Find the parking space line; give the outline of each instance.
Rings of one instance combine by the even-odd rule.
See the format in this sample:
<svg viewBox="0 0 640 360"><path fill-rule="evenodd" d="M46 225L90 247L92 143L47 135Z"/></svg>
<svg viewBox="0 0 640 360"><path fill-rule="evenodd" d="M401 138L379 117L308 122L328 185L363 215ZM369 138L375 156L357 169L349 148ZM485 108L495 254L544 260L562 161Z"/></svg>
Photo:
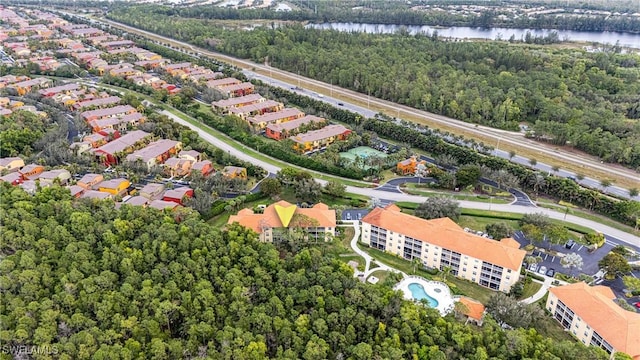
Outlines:
<svg viewBox="0 0 640 360"><path fill-rule="evenodd" d="M546 261L547 257L548 259L548 254L545 254L544 260Z"/></svg>
<svg viewBox="0 0 640 360"><path fill-rule="evenodd" d="M554 262L555 260L555 256L553 256L551 262Z"/></svg>
<svg viewBox="0 0 640 360"><path fill-rule="evenodd" d="M579 245L581 246L576 250L579 251L583 248L583 245Z"/></svg>

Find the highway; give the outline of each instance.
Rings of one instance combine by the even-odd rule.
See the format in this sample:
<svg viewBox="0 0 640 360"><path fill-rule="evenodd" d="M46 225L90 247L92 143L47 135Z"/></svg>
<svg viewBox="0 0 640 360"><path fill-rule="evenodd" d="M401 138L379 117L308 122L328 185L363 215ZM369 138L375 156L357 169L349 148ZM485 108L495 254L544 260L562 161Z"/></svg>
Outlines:
<svg viewBox="0 0 640 360"><path fill-rule="evenodd" d="M640 174L631 170L600 163L592 158L548 147L544 144L525 138L522 133L512 132L481 126L473 125L465 122L375 98L291 73L262 64L235 58L196 47L190 44L179 41L109 20L104 19L100 21L141 34L166 44L176 44L200 55L205 55L228 62L241 69L248 78L260 80L270 85L292 90L304 94L360 114L366 117L373 117L377 112L370 109L371 106L389 108L388 115L400 118L404 115L418 116L429 122L456 128L462 131L484 137L491 137L495 143L493 154L502 158L509 159L514 162L531 167L530 159L517 155L511 158L508 151L500 150L500 144L508 143L517 147L530 149L579 166L584 169L584 174L589 174L590 169L597 169L617 176L624 177L633 182L635 187L640 188ZM630 198L628 189L612 185L606 188L601 187L601 180L586 176L583 180L578 181L580 185L591 188L601 190L609 194L624 198ZM533 167L538 170L561 177L577 177L576 173L560 168L558 172L553 172L553 166L538 161ZM368 104L367 108L334 98L334 94L357 99L363 104ZM295 90L296 87L310 86L323 89L322 97L316 92L308 90ZM285 81L273 78L274 73L289 80ZM632 199L640 201L640 195Z"/></svg>

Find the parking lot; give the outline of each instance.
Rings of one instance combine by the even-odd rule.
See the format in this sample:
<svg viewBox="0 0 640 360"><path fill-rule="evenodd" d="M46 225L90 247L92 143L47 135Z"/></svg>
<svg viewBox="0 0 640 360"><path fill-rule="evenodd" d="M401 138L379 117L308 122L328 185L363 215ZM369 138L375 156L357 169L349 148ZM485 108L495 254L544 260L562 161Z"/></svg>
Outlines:
<svg viewBox="0 0 640 360"><path fill-rule="evenodd" d="M598 263L614 246L607 243L601 248L593 252L589 252L586 246L576 243L567 249L564 244L556 245L547 243L539 243L535 244L537 248L541 248L562 254L576 253L582 257L583 261L583 266L581 270L577 269L565 269L560 262L562 257L543 251L534 250L533 256L541 256L542 262L538 263L538 269L544 265L548 271L551 267L557 272L563 273L569 275L577 276L582 273L592 276L599 271ZM523 247L529 244L529 240L519 231L514 234L513 238L519 242Z"/></svg>
<svg viewBox="0 0 640 360"><path fill-rule="evenodd" d="M369 209L346 209L342 211L342 216L341 220L345 221L354 220L360 220L365 216L372 210Z"/></svg>

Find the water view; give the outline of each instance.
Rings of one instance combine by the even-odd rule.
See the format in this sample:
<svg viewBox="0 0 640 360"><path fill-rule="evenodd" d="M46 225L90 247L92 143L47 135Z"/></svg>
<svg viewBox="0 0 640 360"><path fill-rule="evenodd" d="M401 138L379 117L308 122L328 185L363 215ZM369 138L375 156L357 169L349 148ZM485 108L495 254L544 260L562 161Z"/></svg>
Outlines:
<svg viewBox="0 0 640 360"><path fill-rule="evenodd" d="M561 40L565 40L585 42L594 42L606 44L614 44L618 41L622 47L640 48L640 34L612 32L607 31L603 32L572 31L568 30L532 29L492 28L454 27L443 28L430 26L416 26L373 24L345 23L325 23L321 24L310 24L306 26L319 29L331 29L348 32L385 33L394 33L403 28L411 34L431 34L436 30L439 36L448 38L471 39L490 39L494 40L498 38L507 40L513 35L517 41L523 39L529 31L533 37L544 37L555 31Z"/></svg>

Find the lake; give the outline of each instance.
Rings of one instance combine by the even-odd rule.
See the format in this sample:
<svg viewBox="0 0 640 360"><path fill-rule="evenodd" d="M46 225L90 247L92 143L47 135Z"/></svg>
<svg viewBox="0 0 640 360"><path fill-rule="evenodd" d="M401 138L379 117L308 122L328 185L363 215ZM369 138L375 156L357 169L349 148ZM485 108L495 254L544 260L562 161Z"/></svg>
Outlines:
<svg viewBox="0 0 640 360"><path fill-rule="evenodd" d="M489 39L494 40L499 37L503 40L508 40L513 34L517 40L523 39L528 31L533 36L543 37L554 31L557 32L561 40L567 39L571 41L590 42L594 42L608 44L615 44L618 40L621 46L640 49L640 34L624 33L606 31L602 32L573 31L567 30L532 29L491 28L457 27L446 27L393 25L379 24L338 23L324 23L320 24L310 24L306 27L321 29L333 29L348 32L385 33L394 33L401 29L405 29L411 34L416 34L421 33L430 34L437 30L439 37L466 39Z"/></svg>

